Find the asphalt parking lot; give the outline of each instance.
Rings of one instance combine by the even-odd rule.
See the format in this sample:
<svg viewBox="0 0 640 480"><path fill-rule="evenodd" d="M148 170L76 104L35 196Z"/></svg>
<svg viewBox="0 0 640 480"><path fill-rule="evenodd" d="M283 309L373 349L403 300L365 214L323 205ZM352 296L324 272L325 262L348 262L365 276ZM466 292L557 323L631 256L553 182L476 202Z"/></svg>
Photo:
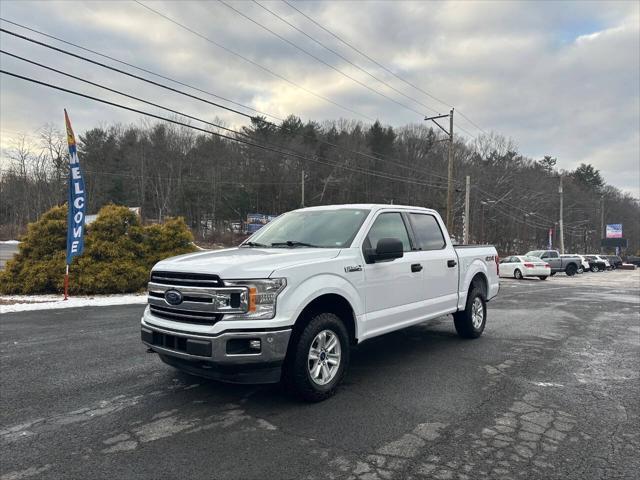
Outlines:
<svg viewBox="0 0 640 480"><path fill-rule="evenodd" d="M225 479L386 479L391 478L484 479L573 479L638 478L640 462L640 272L617 271L569 277L560 274L546 281L501 279L501 295L489 304L488 326L482 339L470 341L457 338L450 316L366 342L356 349L346 382L336 396L320 404L302 404L290 398L277 386L233 386L199 379L172 370L144 349L138 338L141 306L98 307L2 314L0 321L0 378L1 382L0 461L1 480L43 478L70 479L198 478Z"/></svg>

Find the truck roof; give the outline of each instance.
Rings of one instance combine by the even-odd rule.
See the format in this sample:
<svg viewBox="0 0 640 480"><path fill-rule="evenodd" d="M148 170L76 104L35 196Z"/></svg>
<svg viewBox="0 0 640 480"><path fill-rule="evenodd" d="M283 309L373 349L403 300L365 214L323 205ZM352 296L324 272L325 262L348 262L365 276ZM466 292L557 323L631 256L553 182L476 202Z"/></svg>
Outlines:
<svg viewBox="0 0 640 480"><path fill-rule="evenodd" d="M296 211L330 210L349 209L364 209L377 211L383 209L406 210L420 210L431 213L437 213L435 210L417 206L400 205L392 204L338 204L334 205L326 205L301 208Z"/></svg>

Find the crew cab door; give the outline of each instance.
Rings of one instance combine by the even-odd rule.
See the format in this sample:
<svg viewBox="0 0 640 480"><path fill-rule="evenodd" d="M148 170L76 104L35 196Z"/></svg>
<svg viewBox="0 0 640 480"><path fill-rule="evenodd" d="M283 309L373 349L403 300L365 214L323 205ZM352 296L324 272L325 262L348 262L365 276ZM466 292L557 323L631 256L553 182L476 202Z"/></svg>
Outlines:
<svg viewBox="0 0 640 480"><path fill-rule="evenodd" d="M423 279L422 296L424 303L422 311L424 316L434 317L457 310L458 297L459 267L457 254L451 242L445 239L444 230L435 216L425 212L411 212L407 214L412 229L414 248L417 253L418 260L423 267Z"/></svg>
<svg viewBox="0 0 640 480"><path fill-rule="evenodd" d="M424 265L421 265L419 252L413 249L404 216L399 212L382 211L376 216L363 242L362 246L365 262L363 267L365 279L365 306L364 337L374 336L394 329L405 323L410 323L425 314L422 310ZM366 263L366 251L375 247L381 238L397 238L403 242L403 257L374 263Z"/></svg>
<svg viewBox="0 0 640 480"><path fill-rule="evenodd" d="M552 269L557 270L563 270L563 263L557 252L553 251L547 251L542 254L541 259L545 261L549 264Z"/></svg>

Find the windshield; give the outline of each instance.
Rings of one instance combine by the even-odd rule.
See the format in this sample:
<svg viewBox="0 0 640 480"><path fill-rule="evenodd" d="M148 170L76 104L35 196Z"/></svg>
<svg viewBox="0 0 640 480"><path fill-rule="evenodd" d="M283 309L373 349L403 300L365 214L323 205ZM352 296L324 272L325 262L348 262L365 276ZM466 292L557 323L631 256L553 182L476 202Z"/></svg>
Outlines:
<svg viewBox="0 0 640 480"><path fill-rule="evenodd" d="M539 257L546 251L539 250L541 251L532 251L528 252L525 254L527 257L531 257L531 256L535 257Z"/></svg>
<svg viewBox="0 0 640 480"><path fill-rule="evenodd" d="M523 256L523 260L529 262L533 261L534 262L539 262L540 260L540 258L538 257L529 256L525 256L524 258Z"/></svg>
<svg viewBox="0 0 640 480"><path fill-rule="evenodd" d="M295 211L284 214L257 232L246 242L242 246L294 247L344 248L349 246L370 211L363 209L340 209L338 210L317 210Z"/></svg>

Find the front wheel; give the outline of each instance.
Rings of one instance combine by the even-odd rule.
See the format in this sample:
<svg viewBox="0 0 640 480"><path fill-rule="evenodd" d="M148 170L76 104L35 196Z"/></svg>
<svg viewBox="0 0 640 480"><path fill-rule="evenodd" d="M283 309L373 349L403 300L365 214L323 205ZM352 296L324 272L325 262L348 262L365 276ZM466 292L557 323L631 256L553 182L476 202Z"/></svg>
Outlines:
<svg viewBox="0 0 640 480"><path fill-rule="evenodd" d="M595 265L591 267L591 271L593 272L597 272L599 271L599 267L596 265Z"/></svg>
<svg viewBox="0 0 640 480"><path fill-rule="evenodd" d="M314 402L325 400L334 394L346 371L349 361L350 349L348 332L340 318L332 313L320 313L313 316L311 320L293 340L289 347L290 351L284 366L284 382L297 396L307 401Z"/></svg>
<svg viewBox="0 0 640 480"><path fill-rule="evenodd" d="M545 281L543 280L547 280L548 276L539 276L539 279Z"/></svg>
<svg viewBox="0 0 640 480"><path fill-rule="evenodd" d="M522 272L518 269L517 268L514 272L514 278L518 280L521 280L523 277Z"/></svg>
<svg viewBox="0 0 640 480"><path fill-rule="evenodd" d="M465 310L457 312L453 314L455 328L459 336L463 338L477 338L481 336L484 330L486 323L486 301L481 290L476 287L473 287L467 299Z"/></svg>
<svg viewBox="0 0 640 480"><path fill-rule="evenodd" d="M566 275L569 276L573 276L575 275L577 271L577 267L573 264L571 264L566 267Z"/></svg>

